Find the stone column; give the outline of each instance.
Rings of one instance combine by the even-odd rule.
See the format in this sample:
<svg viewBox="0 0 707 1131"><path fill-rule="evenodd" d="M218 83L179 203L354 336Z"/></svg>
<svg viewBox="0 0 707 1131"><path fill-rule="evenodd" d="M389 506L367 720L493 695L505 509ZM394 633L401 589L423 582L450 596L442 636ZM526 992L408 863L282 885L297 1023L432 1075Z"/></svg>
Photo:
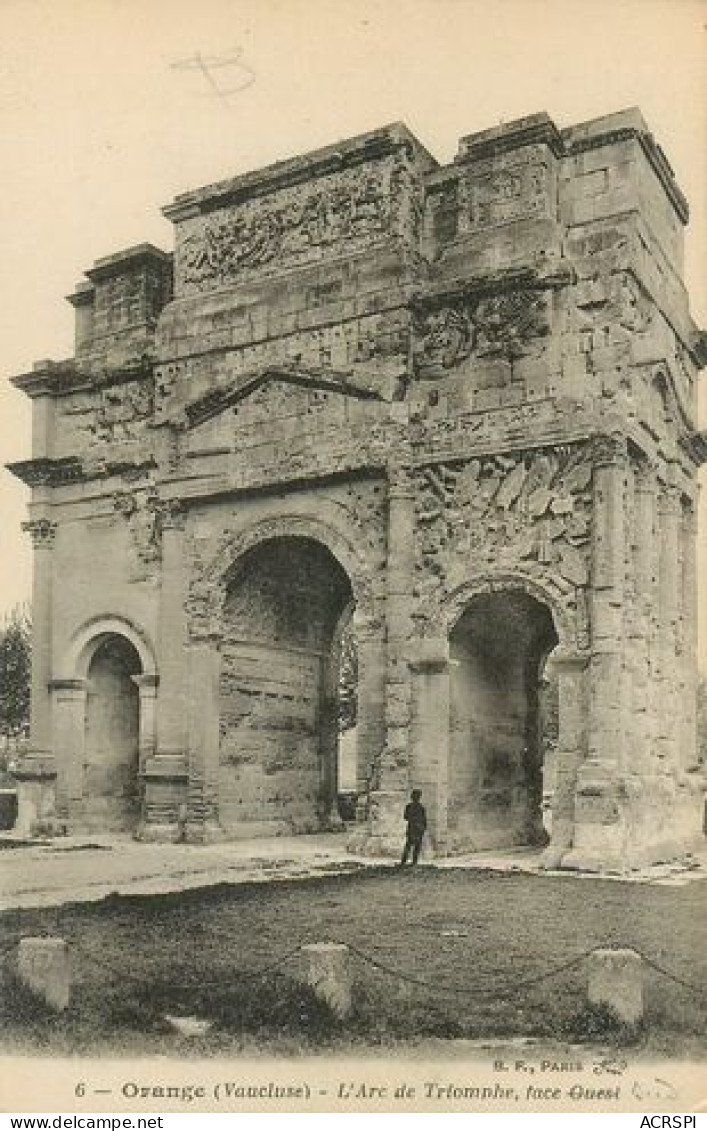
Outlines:
<svg viewBox="0 0 707 1131"><path fill-rule="evenodd" d="M624 502L627 454L625 441L620 437L608 436L597 439L594 452L591 617L591 653L588 672L589 691L587 757L579 769L575 799L574 847L563 863L594 870L621 866L623 857L624 835L619 809L619 776L623 767L624 714L622 701L623 675L623 602L625 585L626 553Z"/></svg>
<svg viewBox="0 0 707 1131"><path fill-rule="evenodd" d="M186 821L186 838L192 842L203 843L222 839L223 834L218 822L220 695L220 638L215 635L204 635L190 641L187 651L187 677L186 708L188 724L188 770L189 774Z"/></svg>
<svg viewBox="0 0 707 1131"><path fill-rule="evenodd" d="M357 780L357 792L360 800L365 802L369 792L374 785L373 777L376 761L385 745L386 711L386 647L383 624L360 616L354 612L354 626L358 656Z"/></svg>
<svg viewBox="0 0 707 1131"><path fill-rule="evenodd" d="M633 572L635 594L634 633L630 641L634 685L633 716L631 723L634 739L627 754L627 770L636 774L655 772L655 752L654 747L658 713L656 701L654 681L657 674L656 651L658 605L657 596L657 556L656 552L657 492L656 466L645 462L637 469L635 487Z"/></svg>
<svg viewBox="0 0 707 1131"><path fill-rule="evenodd" d="M680 764L680 732L682 704L678 695L679 680L677 646L677 633L680 591L682 587L679 564L681 505L679 491L672 482L666 482L659 503L659 569L658 602L660 663L657 748L659 773L672 775Z"/></svg>
<svg viewBox="0 0 707 1131"><path fill-rule="evenodd" d="M335 639L332 651L321 658L319 707L319 796L317 806L318 820L322 829L332 830L343 827L338 811L337 800L339 789L338 746L339 741L338 692L340 665L337 661L337 643Z"/></svg>
<svg viewBox="0 0 707 1131"><path fill-rule="evenodd" d="M45 516L38 516L23 524L23 529L31 535L33 546L32 620L32 655L30 703L30 740L28 752L22 757L15 773L18 784L18 814L17 827L28 835L35 831L51 832L55 816L55 791L56 769L52 739L50 682L52 673L52 552L57 524Z"/></svg>
<svg viewBox="0 0 707 1131"><path fill-rule="evenodd" d="M49 685L51 677L52 629L52 552L56 530L56 523L43 516L22 524L22 528L31 535L34 550L32 596L32 660L30 716L30 753L38 757L47 757L51 751L51 702Z"/></svg>
<svg viewBox="0 0 707 1131"><path fill-rule="evenodd" d="M448 850L449 740L450 710L450 672L449 641L447 637L436 639L426 639L419 642L410 656L410 667L413 674L413 700L410 744L411 787L421 789L428 816L428 839L436 855L446 855Z"/></svg>
<svg viewBox="0 0 707 1131"><path fill-rule="evenodd" d="M86 679L63 679L52 681L51 686L53 697L53 730L57 772L56 787L56 802L57 818L70 832L73 821L80 821L83 809L86 694Z"/></svg>
<svg viewBox="0 0 707 1131"><path fill-rule="evenodd" d="M187 720L186 697L186 641L184 563L184 536L185 512L180 500L161 501L159 509L162 548L158 636L159 692L156 677L136 677L141 697L140 769L143 789L142 814L138 835L139 839L154 841L173 841L182 837L184 829L188 779L186 745Z"/></svg>
<svg viewBox="0 0 707 1131"><path fill-rule="evenodd" d="M557 748L554 755L554 784L552 800L552 821L550 841L543 854L544 867L557 868L573 845L575 814L575 795L578 773L586 752L587 738L587 675L589 654L573 653L558 649L552 654L552 666L557 678L559 696Z"/></svg>
<svg viewBox="0 0 707 1131"><path fill-rule="evenodd" d="M379 851L398 853L400 843L402 812L409 785L410 679L407 654L411 633L411 619L410 612L414 564L414 490L410 475L405 467L397 465L389 469L388 561L387 567L386 620L387 639L386 726L386 744L381 756L377 786L371 797L371 835Z"/></svg>
<svg viewBox="0 0 707 1131"><path fill-rule="evenodd" d="M698 620L697 555L697 513L696 500L686 499L683 506L681 535L683 547L682 602L682 618L684 705L682 710L683 726L681 746L682 764L686 770L693 771L698 768L697 751L697 722L696 718L697 696L697 630Z"/></svg>
<svg viewBox="0 0 707 1131"><path fill-rule="evenodd" d="M186 633L184 543L185 510L177 500L163 503L160 511L162 538L162 553L158 647L160 682L157 709L157 755L160 761L176 760L182 770L185 765L186 727L185 698L186 678L185 661L187 637Z"/></svg>

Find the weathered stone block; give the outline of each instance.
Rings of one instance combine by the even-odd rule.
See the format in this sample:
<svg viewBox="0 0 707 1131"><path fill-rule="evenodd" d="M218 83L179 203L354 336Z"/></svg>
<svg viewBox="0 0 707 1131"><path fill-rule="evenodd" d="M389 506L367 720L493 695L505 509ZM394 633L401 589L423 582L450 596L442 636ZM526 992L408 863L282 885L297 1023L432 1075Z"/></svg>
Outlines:
<svg viewBox="0 0 707 1131"><path fill-rule="evenodd" d="M69 1008L71 987L70 963L68 946L64 939L39 937L37 938L23 938L20 942L17 954L17 970L20 980L35 994L54 1010L61 1012Z"/></svg>
<svg viewBox="0 0 707 1131"><path fill-rule="evenodd" d="M345 1020L350 1014L352 1007L352 979L349 948L343 944L327 942L302 945L301 952L305 963L304 980L320 1000L325 1003L339 1020Z"/></svg>
<svg viewBox="0 0 707 1131"><path fill-rule="evenodd" d="M641 1021L643 1014L643 963L640 954L628 949L601 949L593 952L587 959L588 972L587 997L590 1005L607 1006L624 1024L633 1025Z"/></svg>

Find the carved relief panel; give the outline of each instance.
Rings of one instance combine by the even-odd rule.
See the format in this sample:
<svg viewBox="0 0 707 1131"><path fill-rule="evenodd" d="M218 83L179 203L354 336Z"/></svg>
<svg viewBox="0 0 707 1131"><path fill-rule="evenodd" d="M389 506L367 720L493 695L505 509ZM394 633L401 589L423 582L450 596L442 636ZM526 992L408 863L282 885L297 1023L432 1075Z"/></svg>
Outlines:
<svg viewBox="0 0 707 1131"><path fill-rule="evenodd" d="M287 266L300 266L364 249L388 236L412 249L417 241L420 218L419 190L409 157L403 150L384 159L323 175L308 183L279 188L267 196L224 207L211 214L185 219L178 227L176 294L183 296L236 282L248 277L273 273Z"/></svg>
<svg viewBox="0 0 707 1131"><path fill-rule="evenodd" d="M556 209L556 162L544 147L529 147L504 161L487 159L475 161L461 181L461 200L460 231L472 232L522 219L555 217Z"/></svg>
<svg viewBox="0 0 707 1131"><path fill-rule="evenodd" d="M501 358L510 362L526 353L533 339L546 336L550 331L551 291L525 287L482 296L467 296L428 307L417 307L413 359L416 376L428 378L444 376L470 358Z"/></svg>
<svg viewBox="0 0 707 1131"><path fill-rule="evenodd" d="M591 498L592 468L588 451L582 444L535 451L489 456L422 467L415 472L417 533L416 570L421 596L448 588L460 572L467 578L490 572L511 572L516 569L551 578L553 587L574 595L575 601L583 605L590 572Z"/></svg>

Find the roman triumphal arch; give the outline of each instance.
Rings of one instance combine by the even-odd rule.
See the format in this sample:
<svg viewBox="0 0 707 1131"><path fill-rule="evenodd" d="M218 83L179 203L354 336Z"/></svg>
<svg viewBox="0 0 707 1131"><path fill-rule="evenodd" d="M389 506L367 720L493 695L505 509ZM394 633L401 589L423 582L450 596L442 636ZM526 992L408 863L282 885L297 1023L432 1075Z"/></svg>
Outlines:
<svg viewBox="0 0 707 1131"><path fill-rule="evenodd" d="M33 455L11 468L33 490L27 529L35 542L31 746L18 769L21 823L29 831L112 829L145 839L204 840L318 831L341 826L338 718L343 639L356 640L355 808L346 812L352 846L398 853L403 802L412 786L423 790L435 854L536 844L552 866L618 870L684 854L700 834L704 784L695 742L697 470L707 457L707 441L696 425L697 379L707 348L690 315L682 280L682 243L689 210L664 154L635 109L561 130L543 113L462 138L455 161L441 167L404 125L395 125L179 197L164 210L176 229L173 255L146 243L100 259L70 297L76 316L75 355L13 379L34 403Z"/></svg>

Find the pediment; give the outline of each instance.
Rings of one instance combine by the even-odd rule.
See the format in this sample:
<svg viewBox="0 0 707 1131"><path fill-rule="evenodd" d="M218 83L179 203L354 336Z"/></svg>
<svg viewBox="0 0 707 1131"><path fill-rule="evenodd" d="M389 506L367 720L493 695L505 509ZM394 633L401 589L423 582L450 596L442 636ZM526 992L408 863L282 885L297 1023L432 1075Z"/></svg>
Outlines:
<svg viewBox="0 0 707 1131"><path fill-rule="evenodd" d="M329 401L341 398L362 401L379 401L384 399L380 393L351 374L328 370L305 370L279 366L265 369L213 390L186 406L185 411L189 427L194 428L213 420L226 412L241 415L243 419L275 417L283 415L291 416L309 413L314 405L320 406Z"/></svg>

